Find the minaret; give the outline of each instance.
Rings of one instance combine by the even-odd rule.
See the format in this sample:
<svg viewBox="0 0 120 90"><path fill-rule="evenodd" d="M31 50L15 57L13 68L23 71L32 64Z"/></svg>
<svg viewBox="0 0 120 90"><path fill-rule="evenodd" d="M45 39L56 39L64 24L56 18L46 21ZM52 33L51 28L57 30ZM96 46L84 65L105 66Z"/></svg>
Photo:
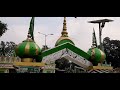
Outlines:
<svg viewBox="0 0 120 90"><path fill-rule="evenodd" d="M65 25L67 25L66 21L66 17L64 17L63 28L63 30L61 34L62 34L62 37L68 37L67 26Z"/></svg>

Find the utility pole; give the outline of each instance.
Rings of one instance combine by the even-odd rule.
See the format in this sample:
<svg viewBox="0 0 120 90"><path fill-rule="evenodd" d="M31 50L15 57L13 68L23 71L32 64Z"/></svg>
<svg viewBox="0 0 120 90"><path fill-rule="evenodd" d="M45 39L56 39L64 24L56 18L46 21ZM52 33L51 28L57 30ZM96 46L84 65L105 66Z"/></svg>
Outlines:
<svg viewBox="0 0 120 90"><path fill-rule="evenodd" d="M114 20L106 19L103 19L99 20L90 21L87 23L99 24L99 37L100 49L103 50L102 39L102 30L104 27L106 22L112 22Z"/></svg>
<svg viewBox="0 0 120 90"><path fill-rule="evenodd" d="M44 35L45 37L45 51L47 48L46 49L47 45L46 39L47 41L47 36L51 35L55 35L53 34L46 34L38 32L40 34Z"/></svg>

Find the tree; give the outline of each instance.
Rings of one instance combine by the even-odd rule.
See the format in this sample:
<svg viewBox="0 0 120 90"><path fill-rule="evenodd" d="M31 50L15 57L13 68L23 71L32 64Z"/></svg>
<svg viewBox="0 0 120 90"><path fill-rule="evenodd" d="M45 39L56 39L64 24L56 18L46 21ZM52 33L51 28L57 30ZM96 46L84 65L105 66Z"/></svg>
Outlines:
<svg viewBox="0 0 120 90"><path fill-rule="evenodd" d="M111 38L107 37L103 39L103 42L104 50L106 54L106 59L107 63L110 63L111 61L111 63L114 68L116 68L120 67L120 41L118 40L111 40L109 39Z"/></svg>
<svg viewBox="0 0 120 90"><path fill-rule="evenodd" d="M8 30L7 26L8 25L0 21L0 37Z"/></svg>
<svg viewBox="0 0 120 90"><path fill-rule="evenodd" d="M5 44L2 40L0 46L0 55L6 56L5 55Z"/></svg>
<svg viewBox="0 0 120 90"><path fill-rule="evenodd" d="M18 46L13 42L7 42L1 41L0 46L0 57L1 55L6 56L14 56L15 55L15 51L14 51L16 46Z"/></svg>

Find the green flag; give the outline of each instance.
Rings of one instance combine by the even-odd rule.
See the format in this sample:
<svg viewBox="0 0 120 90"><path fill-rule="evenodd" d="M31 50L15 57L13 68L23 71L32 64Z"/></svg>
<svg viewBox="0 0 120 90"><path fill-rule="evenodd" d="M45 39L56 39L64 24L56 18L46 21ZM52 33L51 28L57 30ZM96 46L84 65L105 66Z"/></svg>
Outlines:
<svg viewBox="0 0 120 90"><path fill-rule="evenodd" d="M33 16L30 22L29 33L30 34L33 41L34 41L34 33L33 35L34 29L34 20L35 18Z"/></svg>
<svg viewBox="0 0 120 90"><path fill-rule="evenodd" d="M97 41L95 31L93 27L93 40L92 41L94 42L92 42L95 47L97 47Z"/></svg>

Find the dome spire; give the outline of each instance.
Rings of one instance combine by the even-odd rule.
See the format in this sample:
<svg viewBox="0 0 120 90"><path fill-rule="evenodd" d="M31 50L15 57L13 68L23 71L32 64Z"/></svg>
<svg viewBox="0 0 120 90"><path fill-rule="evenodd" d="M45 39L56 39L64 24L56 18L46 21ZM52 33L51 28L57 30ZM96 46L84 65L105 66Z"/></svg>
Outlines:
<svg viewBox="0 0 120 90"><path fill-rule="evenodd" d="M61 33L61 36L57 41L55 45L56 46L66 43L68 43L68 42L72 44L73 45L75 45L73 41L72 41L68 35L67 28L66 24L67 25L66 21L66 17L64 17L63 25L63 29Z"/></svg>
<svg viewBox="0 0 120 90"><path fill-rule="evenodd" d="M29 31L28 29L27 41L34 41L34 33L33 35L34 31L34 21L35 17L32 17L30 22Z"/></svg>
<svg viewBox="0 0 120 90"><path fill-rule="evenodd" d="M63 26L63 30L61 34L62 34L62 37L68 37L67 27L66 24L67 24L66 21L66 17L64 17Z"/></svg>
<svg viewBox="0 0 120 90"><path fill-rule="evenodd" d="M28 33L27 38L31 38L31 36L29 32Z"/></svg>
<svg viewBox="0 0 120 90"><path fill-rule="evenodd" d="M34 31L34 25L35 17L32 17L30 23L28 34L29 36L29 33L31 37L34 42L34 33L33 35Z"/></svg>
<svg viewBox="0 0 120 90"><path fill-rule="evenodd" d="M92 43L92 47L97 47L97 43L96 36L94 28L93 27L93 32Z"/></svg>

